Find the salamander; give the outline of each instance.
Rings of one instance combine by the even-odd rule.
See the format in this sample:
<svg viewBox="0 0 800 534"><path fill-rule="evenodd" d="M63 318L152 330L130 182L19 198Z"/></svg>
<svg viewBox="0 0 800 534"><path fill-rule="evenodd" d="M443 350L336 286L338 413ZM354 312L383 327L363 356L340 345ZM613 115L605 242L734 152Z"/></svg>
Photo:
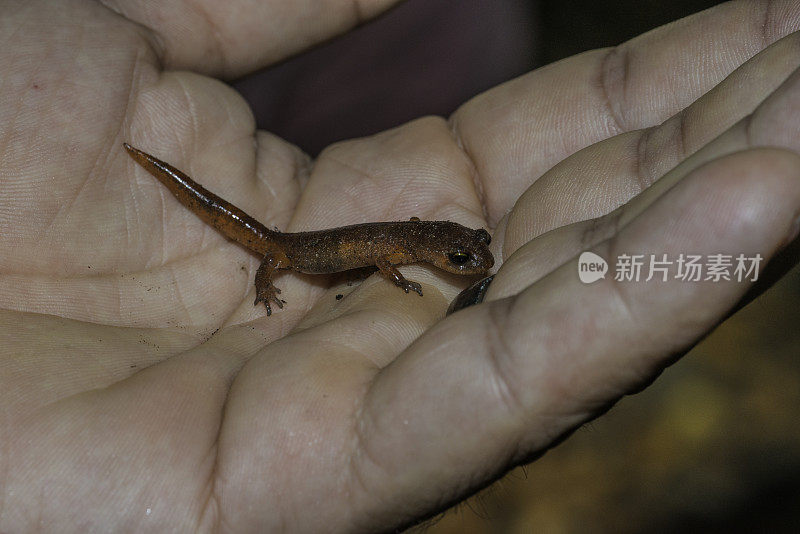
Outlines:
<svg viewBox="0 0 800 534"><path fill-rule="evenodd" d="M255 275L256 296L254 305L264 302L268 316L272 313L271 302L281 309L286 302L277 297L281 292L272 282L274 271L285 269L314 274L331 273L375 265L381 274L406 292L413 291L423 296L420 283L405 279L395 266L413 263L428 263L447 272L464 275L484 274L495 262L488 248L492 238L485 229L474 230L450 221L423 221L415 217L408 221L363 223L323 230L289 233L269 229L243 211L207 190L178 169L124 142L124 147L133 159L156 178L189 210L230 239L242 245L263 259Z"/></svg>

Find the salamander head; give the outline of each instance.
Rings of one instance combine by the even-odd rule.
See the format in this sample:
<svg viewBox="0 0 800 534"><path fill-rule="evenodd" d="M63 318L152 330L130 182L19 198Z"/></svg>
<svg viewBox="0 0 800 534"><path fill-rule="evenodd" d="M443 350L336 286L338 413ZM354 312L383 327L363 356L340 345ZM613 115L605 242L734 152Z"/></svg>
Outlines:
<svg viewBox="0 0 800 534"><path fill-rule="evenodd" d="M455 223L447 222L438 222L441 226L428 242L429 251L434 253L430 257L424 259L440 269L456 274L469 275L483 274L494 265L494 258L488 247L491 241L489 233L483 229L474 230Z"/></svg>

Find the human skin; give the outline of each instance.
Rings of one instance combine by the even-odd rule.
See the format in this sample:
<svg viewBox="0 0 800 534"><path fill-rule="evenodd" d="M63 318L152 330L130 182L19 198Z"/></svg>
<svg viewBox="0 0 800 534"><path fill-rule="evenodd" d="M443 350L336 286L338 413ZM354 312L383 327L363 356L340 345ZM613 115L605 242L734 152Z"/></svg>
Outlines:
<svg viewBox="0 0 800 534"><path fill-rule="evenodd" d="M217 80L256 70L345 30L391 4L326 2L261 3L173 2L5 2L1 23L0 80L0 303L0 531L376 531L404 527L436 513L538 455L626 394L641 389L731 312L751 286L741 282L616 283L611 276L588 286L578 282L574 258L585 249L611 259L622 253L774 255L797 235L800 210L800 35L800 5L789 1L727 3L610 49L591 51L533 72L468 101L449 120L428 117L371 137L333 145L312 162L295 147L255 128L249 110L236 92ZM415 216L492 229L496 276L483 303L443 318L448 302L465 286L462 278L420 265L400 271L423 284L426 296L407 295L377 275L351 287L340 280L289 274L278 279L292 304L271 317L253 303L252 279L260 260L197 220L126 155L122 141L168 153L172 163L269 226L299 231Z"/></svg>

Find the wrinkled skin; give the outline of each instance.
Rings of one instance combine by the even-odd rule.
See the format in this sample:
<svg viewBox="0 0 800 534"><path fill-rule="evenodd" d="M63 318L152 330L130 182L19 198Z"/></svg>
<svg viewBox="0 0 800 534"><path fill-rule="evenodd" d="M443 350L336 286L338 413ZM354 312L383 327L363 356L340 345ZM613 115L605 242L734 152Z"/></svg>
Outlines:
<svg viewBox="0 0 800 534"><path fill-rule="evenodd" d="M742 253L770 258L795 235L800 199L800 36L800 4L786 1L725 4L611 49L593 51L528 74L465 103L449 121L427 117L384 134L335 145L312 165L294 146L255 128L245 102L213 76L233 77L268 65L349 27L392 3L317 2L313 18L303 2L221 3L211 1L156 3L28 0L4 3L1 49L0 303L0 531L375 531L409 524L433 514L537 454L629 392L639 389L725 317L751 286L744 283L615 283L611 276L588 287L577 280L573 258L587 248L607 258L623 253ZM446 219L491 231L497 273L486 302L442 319L446 306L466 282L432 268L408 266L401 271L424 285L425 298L407 295L376 275L357 285L289 273L279 281L291 304L269 318L253 304L252 278L259 260L202 224L129 159L121 147L123 140L171 155L171 162L270 226L296 232L371 220ZM395 199L407 190L419 191L412 210Z"/></svg>

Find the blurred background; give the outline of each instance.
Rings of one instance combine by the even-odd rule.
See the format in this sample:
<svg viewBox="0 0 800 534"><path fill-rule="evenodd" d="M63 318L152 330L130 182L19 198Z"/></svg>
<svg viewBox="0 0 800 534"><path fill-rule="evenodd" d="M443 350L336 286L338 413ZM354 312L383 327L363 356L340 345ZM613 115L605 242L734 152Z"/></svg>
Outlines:
<svg viewBox="0 0 800 534"><path fill-rule="evenodd" d="M734 316L643 392L624 399L607 414L577 431L573 436L530 466L518 468L483 492L418 529L433 534L470 532L548 533L725 532L800 532L800 427L797 416L800 398L800 269L795 269L768 292ZM528 0L409 0L379 19L311 51L234 84L253 106L259 128L278 134L313 155L334 141L372 134L427 114L447 115L477 93L537 67L588 49L618 44L648 30L719 3L707 0L532 1Z"/></svg>

